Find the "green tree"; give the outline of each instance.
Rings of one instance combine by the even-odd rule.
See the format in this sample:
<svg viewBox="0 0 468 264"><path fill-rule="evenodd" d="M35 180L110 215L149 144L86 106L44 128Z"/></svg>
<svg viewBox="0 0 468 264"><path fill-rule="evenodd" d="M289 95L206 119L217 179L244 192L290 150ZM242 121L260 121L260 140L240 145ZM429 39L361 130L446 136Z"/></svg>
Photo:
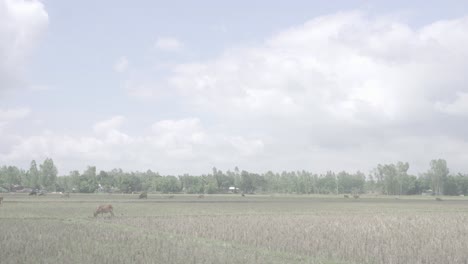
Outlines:
<svg viewBox="0 0 468 264"><path fill-rule="evenodd" d="M57 169L54 164L53 160L50 158L46 158L42 165L40 165L40 174L42 179L41 182L43 186L44 187L48 190L50 191L54 191L56 190L56 186L57 174L58 173Z"/></svg>
<svg viewBox="0 0 468 264"><path fill-rule="evenodd" d="M443 159L439 159L435 160L430 161L430 169L427 174L430 180L432 189L436 194L436 195L440 195L443 194L443 185L446 180L449 173L449 170L447 166L447 162Z"/></svg>
<svg viewBox="0 0 468 264"><path fill-rule="evenodd" d="M38 189L40 188L40 173L37 167L36 161L34 160L32 160L30 164L30 168L28 172L30 178L30 182L29 186L33 188Z"/></svg>
<svg viewBox="0 0 468 264"><path fill-rule="evenodd" d="M325 176L320 177L318 180L318 188L320 193L326 194L337 193L337 184L336 177L334 173L330 171L328 171Z"/></svg>

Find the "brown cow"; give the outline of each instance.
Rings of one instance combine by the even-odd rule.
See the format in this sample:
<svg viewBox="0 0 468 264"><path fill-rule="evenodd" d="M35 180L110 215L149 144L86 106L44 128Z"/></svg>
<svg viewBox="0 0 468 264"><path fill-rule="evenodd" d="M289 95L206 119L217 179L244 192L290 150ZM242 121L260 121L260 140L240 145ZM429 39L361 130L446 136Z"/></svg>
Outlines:
<svg viewBox="0 0 468 264"><path fill-rule="evenodd" d="M113 212L113 208L112 205L108 204L109 205L102 205L98 206L94 213L94 217L97 217L98 214L110 213L111 216L114 216Z"/></svg>

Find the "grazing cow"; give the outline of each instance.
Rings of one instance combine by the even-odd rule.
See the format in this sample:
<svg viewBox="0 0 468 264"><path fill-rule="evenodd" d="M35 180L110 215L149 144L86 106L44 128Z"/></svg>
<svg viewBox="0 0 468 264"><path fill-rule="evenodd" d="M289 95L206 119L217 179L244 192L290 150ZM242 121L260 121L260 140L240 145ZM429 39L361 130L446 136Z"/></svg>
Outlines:
<svg viewBox="0 0 468 264"><path fill-rule="evenodd" d="M345 193L344 198L349 198L349 195L346 195Z"/></svg>
<svg viewBox="0 0 468 264"><path fill-rule="evenodd" d="M204 198L205 197L204 194L201 194L197 197L200 198Z"/></svg>
<svg viewBox="0 0 468 264"><path fill-rule="evenodd" d="M0 197L0 205L2 205L3 197Z"/></svg>
<svg viewBox="0 0 468 264"><path fill-rule="evenodd" d="M240 195L243 197L245 197L245 194L243 193Z"/></svg>
<svg viewBox="0 0 468 264"><path fill-rule="evenodd" d="M139 199L147 199L147 192L144 192L139 195Z"/></svg>
<svg viewBox="0 0 468 264"><path fill-rule="evenodd" d="M94 217L97 217L98 215L99 214L110 213L111 216L114 216L113 212L113 208L112 205L108 204L109 205L102 205L98 206L94 213Z"/></svg>
<svg viewBox="0 0 468 264"><path fill-rule="evenodd" d="M29 196L35 195L36 197L37 195L37 191L36 190L32 190L29 194Z"/></svg>

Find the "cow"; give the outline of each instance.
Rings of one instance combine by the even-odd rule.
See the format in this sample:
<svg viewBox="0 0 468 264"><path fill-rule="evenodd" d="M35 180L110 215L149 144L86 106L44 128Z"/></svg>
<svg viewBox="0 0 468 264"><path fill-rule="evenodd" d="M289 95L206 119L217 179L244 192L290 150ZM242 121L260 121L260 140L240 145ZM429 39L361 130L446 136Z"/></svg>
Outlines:
<svg viewBox="0 0 468 264"><path fill-rule="evenodd" d="M98 206L94 213L94 217L97 217L98 215L99 214L110 213L111 216L114 216L113 212L113 208L112 205L108 204L109 205L102 205Z"/></svg>
<svg viewBox="0 0 468 264"><path fill-rule="evenodd" d="M147 199L148 197L147 196L147 192L144 192L139 195L139 199Z"/></svg>
<svg viewBox="0 0 468 264"><path fill-rule="evenodd" d="M37 195L37 191L36 190L32 190L29 194L29 196L35 195L36 197Z"/></svg>
<svg viewBox="0 0 468 264"><path fill-rule="evenodd" d="M349 195L345 194L344 197L345 198L349 198Z"/></svg>
<svg viewBox="0 0 468 264"><path fill-rule="evenodd" d="M2 205L3 197L0 196L0 205Z"/></svg>
<svg viewBox="0 0 468 264"><path fill-rule="evenodd" d="M241 194L242 197L245 197L245 193L243 191Z"/></svg>

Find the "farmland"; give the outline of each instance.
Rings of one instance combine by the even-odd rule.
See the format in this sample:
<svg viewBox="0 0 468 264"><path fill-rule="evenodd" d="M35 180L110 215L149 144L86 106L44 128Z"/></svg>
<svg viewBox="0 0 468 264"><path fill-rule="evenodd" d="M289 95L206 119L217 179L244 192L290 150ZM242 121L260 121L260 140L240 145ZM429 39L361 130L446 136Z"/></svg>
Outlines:
<svg viewBox="0 0 468 264"><path fill-rule="evenodd" d="M273 195L207 195L201 199L194 195L170 195L149 194L147 199L138 199L138 195L122 194L72 194L70 199L51 194L41 197L30 197L26 194L3 194L4 201L0 208L0 263L7 263L468 263L468 201L463 197L444 198L438 202L432 197L404 197L370 196L357 199L346 199L341 196L295 196ZM98 204L113 204L115 217L101 216L94 218L92 213Z"/></svg>

